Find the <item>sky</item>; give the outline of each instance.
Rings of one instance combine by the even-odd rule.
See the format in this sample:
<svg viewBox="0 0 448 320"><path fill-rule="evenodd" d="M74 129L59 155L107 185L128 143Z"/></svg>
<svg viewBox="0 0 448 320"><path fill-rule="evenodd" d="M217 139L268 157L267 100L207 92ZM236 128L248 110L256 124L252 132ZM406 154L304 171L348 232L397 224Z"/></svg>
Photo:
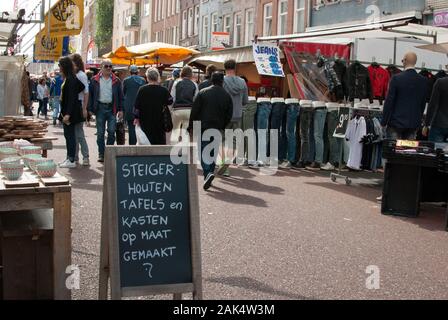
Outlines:
<svg viewBox="0 0 448 320"><path fill-rule="evenodd" d="M27 49L23 53L27 54L31 56L33 52L33 48L32 44L35 36L39 31L39 24L35 25L31 24L26 24L21 28L19 32L19 36L21 36L28 32L24 37L22 43L22 50ZM39 4L40 0L18 0L19 9L23 8L27 11L25 17L27 17L35 7ZM0 12L13 10L14 2L16 0L0 0ZM46 0L46 11L48 10L49 2L50 1L52 6L57 0ZM34 19L38 19L38 16L32 18ZM36 10L40 12L40 9Z"/></svg>

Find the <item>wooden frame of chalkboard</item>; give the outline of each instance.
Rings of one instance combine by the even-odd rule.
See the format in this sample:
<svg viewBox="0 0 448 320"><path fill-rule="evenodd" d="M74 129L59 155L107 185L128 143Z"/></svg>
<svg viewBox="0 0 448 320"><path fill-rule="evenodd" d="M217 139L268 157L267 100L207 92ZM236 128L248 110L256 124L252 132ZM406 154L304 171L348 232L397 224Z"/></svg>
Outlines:
<svg viewBox="0 0 448 320"><path fill-rule="evenodd" d="M120 157L135 158L147 157L150 162L150 157L170 156L175 148L175 153L187 159L193 159L193 155L196 149L192 146L182 148L171 146L107 146L106 151L103 190L103 202L101 236L101 250L99 284L99 300L105 300L108 296L108 281L110 277L111 298L115 300L125 297L132 297L162 294L174 294L174 299L181 299L183 293L192 293L195 300L202 299L202 281L201 258L200 231L199 207L196 164L187 162L186 167L187 188L188 192L187 198L189 203L188 214L189 228L189 238L191 265L191 281L183 283L166 283L154 285L146 285L122 286L122 276L120 268L119 227L119 209L117 191L117 163ZM181 154L187 150L190 154Z"/></svg>

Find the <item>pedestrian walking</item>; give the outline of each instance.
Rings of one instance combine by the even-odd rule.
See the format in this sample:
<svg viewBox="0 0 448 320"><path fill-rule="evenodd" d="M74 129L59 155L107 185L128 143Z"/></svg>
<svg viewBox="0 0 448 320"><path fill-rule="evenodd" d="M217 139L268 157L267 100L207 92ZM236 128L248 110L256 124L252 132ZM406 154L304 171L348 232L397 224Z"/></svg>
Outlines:
<svg viewBox="0 0 448 320"><path fill-rule="evenodd" d="M213 73L217 71L217 68L213 65L211 64L206 67L206 73L205 80L201 83L199 85L199 90L205 89L206 88L212 86L211 75L212 77Z"/></svg>
<svg viewBox="0 0 448 320"><path fill-rule="evenodd" d="M188 137L182 137L182 131L180 130L185 130L183 133L186 133L188 127L192 105L199 91L197 84L192 81L193 71L191 67L186 66L181 70L180 79L175 82L171 91L171 95L173 98L173 132L171 136L171 142L174 144L184 139L188 139Z"/></svg>
<svg viewBox="0 0 448 320"><path fill-rule="evenodd" d="M107 127L107 145L114 145L115 141L116 122L117 118L122 118L123 114L123 94L121 81L112 72L113 66L111 60L103 60L101 71L95 76L91 80L89 91L89 105L88 109L90 113L95 114L96 118L97 136L97 142L99 155L98 162L104 162L105 141L106 125Z"/></svg>
<svg viewBox="0 0 448 320"><path fill-rule="evenodd" d="M72 60L68 57L64 57L59 60L59 67L64 79L64 83L62 84L61 99L61 113L60 117L63 123L64 134L66 141L67 155L67 159L59 165L62 168L75 168L76 138L75 130L76 124L82 121L82 110L81 112L82 105L78 95L85 89L84 84L76 77Z"/></svg>
<svg viewBox="0 0 448 320"><path fill-rule="evenodd" d="M125 79L123 83L124 105L124 116L127 123L129 137L128 141L129 145L136 145L137 141L135 131L135 127L134 122L135 118L134 113L134 108L137 95L140 88L146 84L145 79L138 75L139 71L137 66L134 65L130 67L130 76Z"/></svg>
<svg viewBox="0 0 448 320"><path fill-rule="evenodd" d="M85 72L85 67L82 58L79 54L75 53L70 56L70 57L74 64L74 69L77 77L83 84L85 88L84 88L83 92L79 93L78 98L81 102L82 106L82 121L76 124L75 128L76 140L77 140L76 149L75 162L79 162L79 148L83 157L82 166L90 166L89 155L89 150L84 131L84 124L88 117L88 113L89 89L89 85L88 78Z"/></svg>
<svg viewBox="0 0 448 320"><path fill-rule="evenodd" d="M178 68L177 68L172 71L172 76L166 80L163 84L163 86L167 88L170 94L175 82L180 79L181 70Z"/></svg>
<svg viewBox="0 0 448 320"><path fill-rule="evenodd" d="M53 121L53 125L56 125L57 121L59 117L60 109L60 103L61 87L64 80L59 71L55 71L55 78L52 80L50 90L50 97L52 101L53 107L53 116L52 114Z"/></svg>
<svg viewBox="0 0 448 320"><path fill-rule="evenodd" d="M146 73L146 76L148 80L148 84L141 87L140 88L137 94L135 102L134 117L135 115L134 125L139 125L149 140L152 145L166 145L166 134L164 124L164 118L163 114L165 109L174 102L168 90L164 87L160 85L160 75L158 70L154 68L149 68Z"/></svg>
<svg viewBox="0 0 448 320"><path fill-rule="evenodd" d="M200 91L193 105L189 122L189 131L191 132L194 121L200 121L201 125L201 136L199 140L201 146L199 155L204 177L204 191L210 188L215 177L214 173L216 165L217 152L212 148L209 154L203 154L203 150L209 145L215 142L213 137L208 141L204 141L202 137L205 131L209 129L215 129L220 130L223 135L225 129L231 121L233 113L233 102L231 97L223 87L224 77L222 73L216 72L210 77L213 85Z"/></svg>
<svg viewBox="0 0 448 320"><path fill-rule="evenodd" d="M40 114L44 115L46 121L47 119L47 113L49 94L49 90L46 84L46 82L45 78L41 78L39 81L37 88L37 97L39 102L39 106L37 114L38 118Z"/></svg>
<svg viewBox="0 0 448 320"><path fill-rule="evenodd" d="M236 75L237 64L235 60L230 59L224 62L225 75L223 88L231 95L233 103L233 113L232 118L226 129L234 130L241 129L242 115L243 106L248 105L248 89L245 81L240 77ZM230 176L229 166L237 156L236 151L236 144L234 141L232 148L228 149L223 145L222 154L222 163L217 173L220 175Z"/></svg>

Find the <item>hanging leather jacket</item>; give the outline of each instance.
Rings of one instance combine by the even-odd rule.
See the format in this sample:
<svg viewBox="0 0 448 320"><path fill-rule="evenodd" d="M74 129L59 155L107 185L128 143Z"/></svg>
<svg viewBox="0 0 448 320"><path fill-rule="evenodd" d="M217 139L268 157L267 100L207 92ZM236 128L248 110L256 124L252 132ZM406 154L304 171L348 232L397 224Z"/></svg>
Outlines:
<svg viewBox="0 0 448 320"><path fill-rule="evenodd" d="M371 85L370 76L367 68L358 62L355 62L349 66L346 73L346 86L347 91L346 95L349 101L354 101L354 99L369 99L372 103L373 101L372 87Z"/></svg>

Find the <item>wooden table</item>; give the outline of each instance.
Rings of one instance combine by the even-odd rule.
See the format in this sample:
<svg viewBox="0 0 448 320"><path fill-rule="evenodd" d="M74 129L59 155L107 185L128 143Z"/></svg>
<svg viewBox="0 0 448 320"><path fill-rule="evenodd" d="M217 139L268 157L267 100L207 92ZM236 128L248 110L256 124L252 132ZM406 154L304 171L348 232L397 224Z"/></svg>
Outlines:
<svg viewBox="0 0 448 320"><path fill-rule="evenodd" d="M53 209L53 257L54 279L54 295L57 300L71 300L71 291L67 289L65 282L69 274L66 274L66 269L71 263L71 186L62 186L46 187L41 182L39 187L6 189L2 181L0 181L0 214L7 212L14 212L35 209Z"/></svg>

